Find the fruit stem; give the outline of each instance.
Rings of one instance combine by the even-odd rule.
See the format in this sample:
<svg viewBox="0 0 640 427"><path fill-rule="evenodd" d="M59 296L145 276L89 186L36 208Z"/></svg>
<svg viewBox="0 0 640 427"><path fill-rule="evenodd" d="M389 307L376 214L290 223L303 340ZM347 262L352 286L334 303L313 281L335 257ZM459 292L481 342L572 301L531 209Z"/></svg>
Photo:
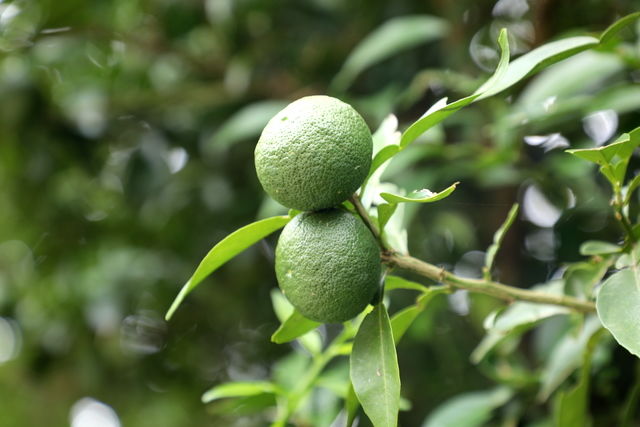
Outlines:
<svg viewBox="0 0 640 427"><path fill-rule="evenodd" d="M384 250L386 250L386 246L385 246L380 233L377 226L373 221L364 207L361 202L359 197L355 194L350 197L349 201L352 203L360 217L361 217L365 224L370 230L376 239L380 247Z"/></svg>
<svg viewBox="0 0 640 427"><path fill-rule="evenodd" d="M383 262L408 270L427 278L461 289L465 289L471 292L481 293L511 302L518 301L527 301L535 303L548 304L563 306L581 312L595 312L595 305L591 302L564 295L556 295L514 287L486 279L472 279L459 277L444 269L413 257L385 251L382 256Z"/></svg>

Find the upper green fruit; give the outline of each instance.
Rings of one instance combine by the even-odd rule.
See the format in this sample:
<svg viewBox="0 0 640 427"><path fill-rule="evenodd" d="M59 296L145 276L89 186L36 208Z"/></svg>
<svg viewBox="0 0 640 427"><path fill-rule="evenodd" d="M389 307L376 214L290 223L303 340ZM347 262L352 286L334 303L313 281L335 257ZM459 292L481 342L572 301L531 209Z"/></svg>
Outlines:
<svg viewBox="0 0 640 427"><path fill-rule="evenodd" d="M280 236L276 249L275 268L278 281L282 291L295 308L307 318L324 323L343 322L356 316L370 303L378 288L381 270L379 249L375 239L370 231L361 220L350 213L339 209L333 209L324 211L300 214L287 224Z"/></svg>
<svg viewBox="0 0 640 427"><path fill-rule="evenodd" d="M255 150L255 164L258 177L265 191L274 199L288 208L307 211L324 209L335 206L346 200L360 187L367 175L371 164L372 150L372 137L366 122L351 106L335 98L324 96L308 96L291 103L272 118L264 129Z"/></svg>

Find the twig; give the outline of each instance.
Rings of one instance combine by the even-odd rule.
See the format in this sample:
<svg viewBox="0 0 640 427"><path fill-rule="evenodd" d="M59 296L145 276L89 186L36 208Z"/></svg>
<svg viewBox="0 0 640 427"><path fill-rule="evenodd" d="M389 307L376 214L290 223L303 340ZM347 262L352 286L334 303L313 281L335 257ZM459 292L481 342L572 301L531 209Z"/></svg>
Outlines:
<svg viewBox="0 0 640 427"><path fill-rule="evenodd" d="M354 206L359 215L373 234L383 249L386 249L383 243L381 238L381 234L377 226L373 221L362 204L359 197L354 194L349 200Z"/></svg>
<svg viewBox="0 0 640 427"><path fill-rule="evenodd" d="M519 300L537 303L564 306L580 312L595 312L595 305L591 302L564 295L557 295L518 288L489 280L463 278L436 266L413 257L394 253L386 253L382 255L383 262L411 271L432 280L446 284L456 288L463 289L473 292L485 294L511 302Z"/></svg>

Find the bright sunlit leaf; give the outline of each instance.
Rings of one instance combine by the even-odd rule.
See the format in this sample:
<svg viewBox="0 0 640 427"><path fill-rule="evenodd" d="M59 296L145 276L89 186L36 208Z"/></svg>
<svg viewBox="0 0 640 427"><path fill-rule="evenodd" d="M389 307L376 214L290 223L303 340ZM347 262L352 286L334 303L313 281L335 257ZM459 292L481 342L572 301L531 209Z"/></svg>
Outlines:
<svg viewBox="0 0 640 427"><path fill-rule="evenodd" d="M203 394L202 401L206 403L223 398L242 397L253 396L261 394L275 394L279 392L278 388L273 383L267 382L230 382L214 387Z"/></svg>

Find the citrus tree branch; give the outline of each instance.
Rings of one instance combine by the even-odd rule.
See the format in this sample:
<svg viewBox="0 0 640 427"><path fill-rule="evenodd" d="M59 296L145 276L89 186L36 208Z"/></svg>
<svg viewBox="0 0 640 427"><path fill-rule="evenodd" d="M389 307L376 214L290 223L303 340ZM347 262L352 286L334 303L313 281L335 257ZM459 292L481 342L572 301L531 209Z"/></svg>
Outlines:
<svg viewBox="0 0 640 427"><path fill-rule="evenodd" d="M557 295L518 288L489 280L463 278L436 266L413 257L385 251L382 256L384 262L415 273L435 281L443 283L455 288L462 289L491 296L511 302L516 301L526 301L536 303L564 306L579 312L595 312L595 305L591 302L582 300L566 295Z"/></svg>
<svg viewBox="0 0 640 427"><path fill-rule="evenodd" d="M399 254L389 250L382 242L380 231L362 204L358 196L354 195L349 199L362 219L377 239L382 250L382 261L391 266L395 266L415 273L430 279L450 286L454 288L462 289L491 296L511 302L518 301L526 301L536 303L564 306L579 312L595 312L595 306L593 302L582 300L566 295L557 295L524 289L507 285L487 279L477 279L463 278L434 265L413 257Z"/></svg>

